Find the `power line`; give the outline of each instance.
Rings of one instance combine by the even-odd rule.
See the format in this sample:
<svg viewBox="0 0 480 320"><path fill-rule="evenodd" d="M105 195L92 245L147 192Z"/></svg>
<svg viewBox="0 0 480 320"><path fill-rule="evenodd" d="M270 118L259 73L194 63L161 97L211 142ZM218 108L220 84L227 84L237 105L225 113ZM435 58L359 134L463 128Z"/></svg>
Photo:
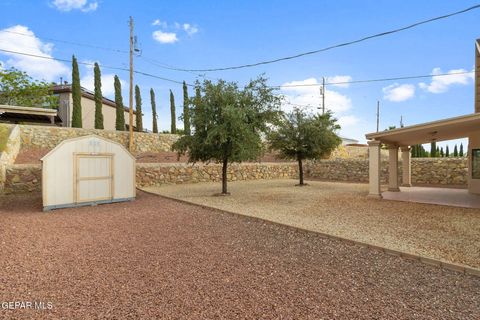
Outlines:
<svg viewBox="0 0 480 320"><path fill-rule="evenodd" d="M8 53L44 59L63 62L71 63L72 61L68 59L56 58L48 56L43 56L39 55L20 52L3 49L0 48L0 51ZM183 82L162 77L149 73L136 70L135 69L134 73L166 81L179 84L183 84ZM127 68L110 66L106 65L101 65L102 68L109 69L125 71L129 71L129 69ZM78 64L90 66L94 66L94 64L80 61ZM194 87L194 84L185 83L189 86Z"/></svg>
<svg viewBox="0 0 480 320"><path fill-rule="evenodd" d="M81 46L90 48L103 50L120 53L129 54L129 51L123 50L86 43L83 43L65 40L47 37L40 36L32 34L23 33L9 30L0 30L0 34L2 32L7 33L24 36L33 38L62 43L78 46ZM171 70L179 70L179 68L171 65L166 64L162 62L157 61L157 60L141 56L141 58L147 62L164 69ZM197 76L206 78L205 76L194 72L186 71L193 74ZM31 46L27 48L38 49Z"/></svg>
<svg viewBox="0 0 480 320"><path fill-rule="evenodd" d="M92 44L75 42L71 41L52 38L40 36L38 36L31 34L24 33L8 30L0 30L0 32L8 33L13 34L29 37L36 38L41 38L45 40L62 43L79 46L82 46L97 49L115 52L120 53L124 53L128 54L129 52L130 51L106 47L101 46Z"/></svg>
<svg viewBox="0 0 480 320"><path fill-rule="evenodd" d="M248 64L216 68L195 69L177 68L171 68L171 70L198 72L205 72L222 71L239 69L246 68L275 63L277 62L299 58L305 56L327 51L337 48L351 45L369 40L375 38L384 36L414 28L421 25L459 15L480 8L480 4L478 4L468 8L451 13L421 21L402 27L368 36L358 39L334 45L320 49L301 53L290 56Z"/></svg>
<svg viewBox="0 0 480 320"><path fill-rule="evenodd" d="M409 76L405 76L386 78L373 79L361 80L348 81L334 82L325 82L325 86L330 85L334 85L355 84L362 83L381 82L403 80L414 79L427 78L447 76L461 75L466 74L472 74L476 71L465 71L463 72L456 72L439 74L419 75ZM323 85L323 83L318 83L314 84L298 84L286 85L268 86L271 88L277 88L282 89L280 88L299 87L319 87Z"/></svg>
<svg viewBox="0 0 480 320"><path fill-rule="evenodd" d="M325 86L330 85L355 84L362 83L381 82L403 80L411 79L428 78L469 74L475 73L475 71L465 71L463 72L457 72L437 74L406 76L385 78L361 80L334 82L325 82ZM71 63L72 61L68 59L56 58L48 56L44 56L33 54L8 50L0 48L0 51L8 53L56 61ZM150 73L134 70L134 73L153 78L179 84L183 84L183 82L158 76ZM267 86L270 88L279 88L300 87L323 86L322 82L317 84L309 84L287 85L283 85ZM124 71L129 71L129 68L118 67L105 65L101 65L101 68ZM78 64L90 66L95 66L92 63L79 61ZM194 87L194 84L186 83L187 86Z"/></svg>

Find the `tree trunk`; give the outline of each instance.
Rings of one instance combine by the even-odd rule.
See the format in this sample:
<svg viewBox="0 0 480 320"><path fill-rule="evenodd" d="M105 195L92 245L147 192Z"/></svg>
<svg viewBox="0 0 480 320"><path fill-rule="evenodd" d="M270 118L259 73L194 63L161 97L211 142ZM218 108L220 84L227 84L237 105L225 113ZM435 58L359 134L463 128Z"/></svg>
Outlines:
<svg viewBox="0 0 480 320"><path fill-rule="evenodd" d="M302 186L304 185L304 177L303 170L302 159L298 158L299 174L299 181L300 179L299 185Z"/></svg>
<svg viewBox="0 0 480 320"><path fill-rule="evenodd" d="M227 189L227 171L228 159L226 158L223 159L222 172L222 194L228 194Z"/></svg>

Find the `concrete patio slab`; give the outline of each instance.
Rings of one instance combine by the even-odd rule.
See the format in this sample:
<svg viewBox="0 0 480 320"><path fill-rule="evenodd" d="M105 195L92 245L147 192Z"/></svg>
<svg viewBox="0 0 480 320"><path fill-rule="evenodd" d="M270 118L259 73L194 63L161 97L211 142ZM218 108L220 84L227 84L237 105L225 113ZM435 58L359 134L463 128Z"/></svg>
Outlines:
<svg viewBox="0 0 480 320"><path fill-rule="evenodd" d="M473 194L469 193L467 189L441 188L435 187L400 187L400 192L395 192L387 191L382 193L383 199L387 200L391 200L411 202L433 204L469 208L480 208L480 195Z"/></svg>

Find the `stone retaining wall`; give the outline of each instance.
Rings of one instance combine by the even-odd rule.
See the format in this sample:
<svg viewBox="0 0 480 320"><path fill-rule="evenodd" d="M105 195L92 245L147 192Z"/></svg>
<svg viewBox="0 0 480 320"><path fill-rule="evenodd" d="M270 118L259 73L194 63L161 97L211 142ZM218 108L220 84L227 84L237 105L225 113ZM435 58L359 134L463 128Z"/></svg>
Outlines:
<svg viewBox="0 0 480 320"><path fill-rule="evenodd" d="M20 135L20 131L18 126L11 126L9 129L9 136L4 150L0 154L0 193L4 192L3 191L6 178L6 167L13 164L19 152L21 146Z"/></svg>
<svg viewBox="0 0 480 320"><path fill-rule="evenodd" d="M128 131L116 131L89 129L40 126L20 125L22 148L35 147L37 148L52 149L64 140L81 136L94 134L120 143L128 148L128 143L129 135ZM134 132L134 148L133 152L158 152L171 151L172 144L178 139L179 135L169 134L159 134L138 132Z"/></svg>
<svg viewBox="0 0 480 320"><path fill-rule="evenodd" d="M415 158L412 162L412 184L435 184L446 185L450 184L455 185L468 185L468 165L467 158Z"/></svg>
<svg viewBox="0 0 480 320"><path fill-rule="evenodd" d="M198 182L221 181L221 164L154 164L138 163L136 172L137 186L149 186L165 184L197 183ZM452 185L467 185L467 159L433 159L429 158L412 160L412 184ZM368 182L368 160L354 159L347 160L342 159L324 160L305 164L306 178L314 178L333 181ZM297 178L298 171L296 163L245 163L230 165L228 169L228 181L273 179L286 178ZM21 193L41 190L41 165L10 165L6 167L5 193ZM381 183L388 183L388 162L382 161ZM401 178L401 166L398 174Z"/></svg>
<svg viewBox="0 0 480 320"><path fill-rule="evenodd" d="M411 175L412 184L451 185L467 185L468 171L468 164L466 158L414 158L412 161L412 177ZM308 163L306 167L307 176L313 178L336 181L363 182L368 182L369 167L369 163L367 159L336 159L332 160L322 160ZM388 183L388 161L383 160L381 163L381 183ZM398 173L401 184L402 170L402 162L399 161Z"/></svg>
<svg viewBox="0 0 480 320"><path fill-rule="evenodd" d="M40 164L17 164L15 165L7 166L6 171L6 180L4 186L4 194L19 193L24 193L37 191L41 191L41 183L42 169Z"/></svg>
<svg viewBox="0 0 480 320"><path fill-rule="evenodd" d="M149 186L165 184L195 183L200 182L221 181L222 167L220 164L189 164L177 164L173 165L169 164L137 164L137 186ZM297 166L293 163L246 163L242 164L232 164L228 166L227 177L228 181L249 180L278 179L281 178L292 178L297 176Z"/></svg>
<svg viewBox="0 0 480 320"><path fill-rule="evenodd" d="M217 164L211 164L207 165L201 164L190 165L180 164L142 164L137 164L136 180L137 186L150 186L166 184L171 184L192 183L213 181L216 182L221 181L221 165ZM253 164L248 163L244 164L233 164L228 167L228 181L247 180L275 179L284 178L295 178L297 175L297 169L296 164L288 163L277 163ZM6 179L4 191L6 194L32 192L41 190L41 165L37 164L17 164L8 166L6 170Z"/></svg>

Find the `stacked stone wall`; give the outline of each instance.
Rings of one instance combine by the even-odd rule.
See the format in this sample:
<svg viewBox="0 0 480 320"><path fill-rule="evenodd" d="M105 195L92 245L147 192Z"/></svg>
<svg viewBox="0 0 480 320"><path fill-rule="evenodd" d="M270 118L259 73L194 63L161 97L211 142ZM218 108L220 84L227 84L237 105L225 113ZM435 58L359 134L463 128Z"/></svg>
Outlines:
<svg viewBox="0 0 480 320"><path fill-rule="evenodd" d="M221 164L149 164L137 163L136 183L138 187L168 184L176 184L206 182L217 182L221 180ZM467 162L466 158L434 159L412 159L412 184L423 185L461 185L466 186L468 173ZM306 162L305 167L306 178L336 181L368 183L368 160L354 159L336 159L334 160L323 160L315 162ZM298 170L296 163L245 163L229 165L228 176L228 181L276 179L287 178L297 178ZM6 167L5 193L21 193L41 190L41 165L10 165ZM384 184L388 182L388 162L382 160L381 180ZM399 175L401 183L401 162L399 168Z"/></svg>
<svg viewBox="0 0 480 320"><path fill-rule="evenodd" d="M129 133L126 131L116 131L89 129L40 126L20 125L21 139L22 148L35 148L52 149L61 142L67 139L94 134L117 142L127 147L129 143ZM159 134L139 132L134 132L134 148L133 152L158 152L171 151L171 146L180 136L173 134Z"/></svg>

